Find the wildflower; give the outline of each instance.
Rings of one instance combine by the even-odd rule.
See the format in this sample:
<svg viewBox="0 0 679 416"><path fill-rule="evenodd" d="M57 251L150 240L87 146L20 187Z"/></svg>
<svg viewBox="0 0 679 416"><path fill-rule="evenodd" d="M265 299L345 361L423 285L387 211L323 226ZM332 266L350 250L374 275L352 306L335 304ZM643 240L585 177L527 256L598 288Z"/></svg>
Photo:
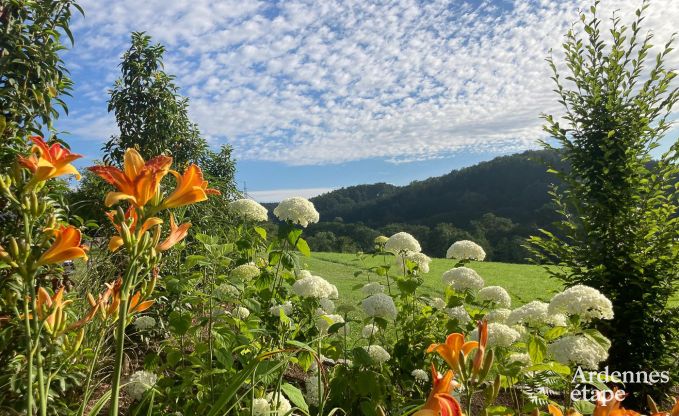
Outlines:
<svg viewBox="0 0 679 416"><path fill-rule="evenodd" d="M384 286L377 282L372 282L364 285L361 289L364 295L369 296L379 293L383 293L384 291Z"/></svg>
<svg viewBox="0 0 679 416"><path fill-rule="evenodd" d="M363 327L361 334L363 338L370 339L370 338L375 336L379 331L379 327L376 325L372 324L368 324Z"/></svg>
<svg viewBox="0 0 679 416"><path fill-rule="evenodd" d="M416 264L420 273L425 274L430 272L429 263L431 262L431 258L420 252L412 252L404 252L403 254L396 257L396 262L399 267L403 268L406 260L410 261Z"/></svg>
<svg viewBox="0 0 679 416"><path fill-rule="evenodd" d="M156 384L157 380L157 375L146 371L141 370L134 373L130 378L128 384L124 387L130 397L134 400L137 401L141 400L145 392L150 389Z"/></svg>
<svg viewBox="0 0 679 416"><path fill-rule="evenodd" d="M107 194L105 200L105 206L111 206L120 201L127 200L137 207L143 207L158 193L161 180L169 171L172 161L171 157L161 155L145 162L138 152L133 149L127 149L124 158L124 170L111 166L95 166L87 168L115 187L117 192L112 191Z"/></svg>
<svg viewBox="0 0 679 416"><path fill-rule="evenodd" d="M493 347L509 347L522 336L519 332L507 325L499 323L490 323L488 326L488 346ZM473 338L478 337L478 329L476 329L469 335Z"/></svg>
<svg viewBox="0 0 679 416"><path fill-rule="evenodd" d="M281 305L275 305L270 308L269 311L273 316L280 317L281 310L287 317L291 315L293 311L293 306L291 302L290 301L286 301Z"/></svg>
<svg viewBox="0 0 679 416"><path fill-rule="evenodd" d="M161 251L165 251L169 249L178 243L186 237L188 233L188 229L192 226L190 222L184 223L179 226L177 226L175 222L174 215L170 213L170 233L164 241L160 243L156 246L156 250Z"/></svg>
<svg viewBox="0 0 679 416"><path fill-rule="evenodd" d="M540 301L532 301L512 311L507 319L507 325L524 324L531 326L538 326L546 324L548 319L548 304Z"/></svg>
<svg viewBox="0 0 679 416"><path fill-rule="evenodd" d="M75 175L78 180L82 177L71 162L83 156L81 155L72 153L57 142L48 147L41 137L37 136L32 136L31 140L34 144L31 149L31 155L27 157L19 157L19 163L31 171L33 175L31 182L36 183L60 176L70 174Z"/></svg>
<svg viewBox="0 0 679 416"><path fill-rule="evenodd" d="M465 357L469 355L472 350L478 348L479 344L477 341L469 341L465 342L465 338L463 334L459 333L453 333L447 336L445 343L439 344L432 344L427 348L427 353L437 352L448 364L452 370L459 373L461 371L460 352L464 353Z"/></svg>
<svg viewBox="0 0 679 416"><path fill-rule="evenodd" d="M490 302L494 307L505 308L509 308L511 305L511 298L507 291L500 286L488 286L481 289L478 293L477 298L481 301Z"/></svg>
<svg viewBox="0 0 679 416"><path fill-rule="evenodd" d="M446 416L462 416L462 411L460 405L457 401L451 394L451 383L454 375L452 371L447 371L446 374L439 378L436 369L433 364L431 369L433 386L427 400L422 408L413 414L413 416L431 416L435 415Z"/></svg>
<svg viewBox="0 0 679 416"><path fill-rule="evenodd" d="M81 234L80 230L72 226L62 226L62 227L48 230L48 232L54 235L55 239L49 248L40 257L37 262L37 265L42 265L60 263L69 260L80 258L87 259L86 247L81 244Z"/></svg>
<svg viewBox="0 0 679 416"><path fill-rule="evenodd" d="M549 305L549 310L551 314L559 313L563 313L567 315L576 315L584 321L590 321L593 319L603 319L608 320L613 319L614 314L611 301L600 292L594 288L582 285L576 285L554 296Z"/></svg>
<svg viewBox="0 0 679 416"><path fill-rule="evenodd" d="M459 324L465 324L471 321L471 318L469 314L466 310L464 306L456 306L458 307L447 308L443 310L449 317L449 318L457 320Z"/></svg>
<svg viewBox="0 0 679 416"><path fill-rule="evenodd" d="M267 399L265 398L255 398L252 402L252 416L270 416L271 407Z"/></svg>
<svg viewBox="0 0 679 416"><path fill-rule="evenodd" d="M312 202L302 197L294 197L283 200L274 210L274 215L282 221L289 221L298 225L305 227L312 223L317 223L320 217Z"/></svg>
<svg viewBox="0 0 679 416"><path fill-rule="evenodd" d="M336 315L326 314L321 316L317 319L316 326L321 334L326 333L331 326L337 323L345 323L344 318L340 315Z"/></svg>
<svg viewBox="0 0 679 416"><path fill-rule="evenodd" d="M319 299L326 298L338 298L338 292L336 286L331 284L321 277L317 276L309 276L295 281L292 287L292 291L299 296L305 298L315 298Z"/></svg>
<svg viewBox="0 0 679 416"><path fill-rule="evenodd" d="M149 316L141 316L136 319L134 323L135 326L138 331L142 331L153 328L156 324L156 322L154 318Z"/></svg>
<svg viewBox="0 0 679 416"><path fill-rule="evenodd" d="M448 270L444 273L442 277L443 283L452 286L454 290L461 293L466 291L475 292L481 289L484 285L484 280L479 276L477 272L472 269L465 267L459 267Z"/></svg>
<svg viewBox="0 0 679 416"><path fill-rule="evenodd" d="M397 310L392 298L386 294L378 293L367 298L362 301L362 306L366 314L371 317L377 317L389 320L394 320L397 315Z"/></svg>
<svg viewBox="0 0 679 416"><path fill-rule="evenodd" d="M267 209L252 199L245 198L234 201L229 204L229 211L239 218L245 220L257 222L263 222L268 220L268 213Z"/></svg>
<svg viewBox="0 0 679 416"><path fill-rule="evenodd" d="M463 240L453 243L448 249L446 254L446 258L452 258L462 260L471 260L484 261L486 254L482 247L475 243L471 241L467 240Z"/></svg>
<svg viewBox="0 0 679 416"><path fill-rule="evenodd" d="M249 281L259 276L261 272L259 268L252 262L242 264L234 268L230 273L231 277L240 281Z"/></svg>
<svg viewBox="0 0 679 416"><path fill-rule="evenodd" d="M373 363L379 365L383 364L388 361L391 357L389 353L382 347L378 345L371 345L366 347L363 347L370 357Z"/></svg>
<svg viewBox="0 0 679 416"><path fill-rule="evenodd" d="M404 232L400 232L391 236L386 242L384 247L386 251L396 254L410 252L421 252L421 247L419 243L411 234Z"/></svg>
<svg viewBox="0 0 679 416"><path fill-rule="evenodd" d="M411 372L411 374L414 378L416 382L421 383L423 384L429 380L429 376L426 371L420 369L416 369Z"/></svg>
<svg viewBox="0 0 679 416"><path fill-rule="evenodd" d="M512 310L503 308L499 308L491 311L484 318L490 323L496 322L497 323L505 323L509 316Z"/></svg>
<svg viewBox="0 0 679 416"><path fill-rule="evenodd" d="M554 342L548 345L548 350L553 356L556 361L566 365L578 365L588 369L597 369L600 362L605 361L608 356L607 349L602 346L598 343L584 336L578 335L570 335L561 338Z"/></svg>

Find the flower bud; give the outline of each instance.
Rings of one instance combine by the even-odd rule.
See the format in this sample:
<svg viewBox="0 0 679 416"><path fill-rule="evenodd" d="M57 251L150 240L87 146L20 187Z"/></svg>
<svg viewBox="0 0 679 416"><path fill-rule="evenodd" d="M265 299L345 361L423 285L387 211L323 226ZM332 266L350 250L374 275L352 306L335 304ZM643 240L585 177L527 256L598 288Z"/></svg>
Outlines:
<svg viewBox="0 0 679 416"><path fill-rule="evenodd" d="M33 217L37 217L41 214L39 211L39 205L38 197L36 192L32 192L30 195L30 210L31 214Z"/></svg>
<svg viewBox="0 0 679 416"><path fill-rule="evenodd" d="M13 236L10 236L9 241L9 254L17 261L20 257L20 253L18 244L16 240Z"/></svg>

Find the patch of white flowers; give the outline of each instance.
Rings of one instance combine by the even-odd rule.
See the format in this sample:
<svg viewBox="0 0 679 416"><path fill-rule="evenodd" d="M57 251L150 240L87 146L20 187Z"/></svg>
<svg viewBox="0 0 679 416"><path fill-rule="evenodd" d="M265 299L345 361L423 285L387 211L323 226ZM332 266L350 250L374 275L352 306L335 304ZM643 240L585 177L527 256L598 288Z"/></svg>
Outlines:
<svg viewBox="0 0 679 416"><path fill-rule="evenodd" d="M448 258L452 258L462 260L473 260L482 261L486 258L486 254L482 247L475 243L471 241L467 240L462 240L456 242L451 245L447 251L446 256Z"/></svg>
<svg viewBox="0 0 679 416"><path fill-rule="evenodd" d="M379 331L379 327L377 325L371 324L366 324L362 330L362 337L368 339L375 336Z"/></svg>
<svg viewBox="0 0 679 416"><path fill-rule="evenodd" d="M537 326L547 324L548 312L548 304L540 301L533 301L513 310L510 314L507 320L507 324L512 325L519 324L523 324Z"/></svg>
<svg viewBox="0 0 679 416"><path fill-rule="evenodd" d="M260 274L260 270L254 263L250 262L238 266L233 269L230 273L231 277L242 281L249 281L259 276Z"/></svg>
<svg viewBox="0 0 679 416"><path fill-rule="evenodd" d="M277 416L283 416L288 414L292 409L290 402L284 397L282 393L276 394L274 392L270 392L266 394L266 399L269 404L271 410L272 409L271 413L267 413L266 415Z"/></svg>
<svg viewBox="0 0 679 416"><path fill-rule="evenodd" d="M335 305L333 301L327 298L323 298L319 300L320 306L324 313L329 314L333 313L335 310Z"/></svg>
<svg viewBox="0 0 679 416"><path fill-rule="evenodd" d="M584 336L578 335L570 335L559 339L548 346L548 350L553 356L556 361L566 365L578 365L588 369L597 369L600 362L606 360L608 356L607 350L598 343Z"/></svg>
<svg viewBox="0 0 679 416"><path fill-rule="evenodd" d="M274 215L282 221L289 221L304 227L308 226L310 224L319 222L320 217L318 212L314 207L313 203L306 199L301 197L293 197L283 200L274 210Z"/></svg>
<svg viewBox="0 0 679 416"><path fill-rule="evenodd" d="M421 247L419 243L411 234L404 232L400 232L393 235L389 238L385 244L385 251L387 251L395 254L411 252L421 252Z"/></svg>
<svg viewBox="0 0 679 416"><path fill-rule="evenodd" d="M269 309L270 314L277 317L280 317L280 312L282 311L286 316L290 316L292 314L293 310L293 306L291 302L287 301L280 305L275 305L270 308Z"/></svg>
<svg viewBox="0 0 679 416"><path fill-rule="evenodd" d="M234 309L233 314L233 315L239 319L243 320L248 318L250 314L250 312L247 308L240 306L239 306Z"/></svg>
<svg viewBox="0 0 679 416"><path fill-rule="evenodd" d="M326 314L321 316L317 319L316 326L320 333L326 333L331 326L337 323L345 323L344 319L341 315L331 314Z"/></svg>
<svg viewBox="0 0 679 416"><path fill-rule="evenodd" d="M446 306L446 301L441 298L437 297L430 300L430 306L435 309L443 310Z"/></svg>
<svg viewBox="0 0 679 416"><path fill-rule="evenodd" d="M471 321L471 318L464 306L456 306L458 307L447 308L443 310L448 316L448 317L452 319L456 319L460 324L465 324Z"/></svg>
<svg viewBox="0 0 679 416"><path fill-rule="evenodd" d="M157 381L157 375L143 370L133 373L128 382L125 386L125 390L130 397L134 400L137 401L141 400L145 392L152 388Z"/></svg>
<svg viewBox="0 0 679 416"><path fill-rule="evenodd" d="M600 292L597 289L583 285L576 285L554 296L549 305L550 314L562 313L570 316L575 315L579 316L584 321L590 321L593 319L603 319L608 320L613 319L614 314L612 304L610 300Z"/></svg>
<svg viewBox="0 0 679 416"><path fill-rule="evenodd" d="M383 285L377 282L372 282L365 284L361 289L361 290L365 296L370 296L379 293L383 293L384 289Z"/></svg>
<svg viewBox="0 0 679 416"><path fill-rule="evenodd" d="M393 300L390 296L382 293L378 293L367 298L362 301L362 306L364 311L368 316L381 318L393 321L397 315L397 310Z"/></svg>
<svg viewBox="0 0 679 416"><path fill-rule="evenodd" d="M366 347L363 347L366 351L370 357L373 362L374 363L379 365L383 364L388 361L391 357L389 353L382 347L378 345L371 345Z"/></svg>
<svg viewBox="0 0 679 416"><path fill-rule="evenodd" d="M414 378L416 382L423 384L429 381L429 376L427 372L421 369L416 369L411 372L411 374Z"/></svg>
<svg viewBox="0 0 679 416"><path fill-rule="evenodd" d="M252 402L252 416L269 416L271 409L269 402L264 398L255 398Z"/></svg>
<svg viewBox="0 0 679 416"><path fill-rule="evenodd" d="M147 316L139 316L134 322L135 327L138 331L142 331L147 330L152 328L156 325L156 321L153 317Z"/></svg>
<svg viewBox="0 0 679 416"><path fill-rule="evenodd" d="M218 286L214 289L213 293L217 298L222 299L237 297L239 296L239 290L235 286L225 283Z"/></svg>
<svg viewBox="0 0 679 416"><path fill-rule="evenodd" d="M430 269L429 265L432 259L423 253L419 252L406 252L402 255L398 255L396 258L396 263L402 271L404 267L405 260L415 263L418 267L420 273L423 274L429 273Z"/></svg>
<svg viewBox="0 0 679 416"><path fill-rule="evenodd" d="M263 222L268 220L268 213L267 209L252 199L245 198L234 201L229 204L229 211L239 218L245 220L257 222Z"/></svg>
<svg viewBox="0 0 679 416"><path fill-rule="evenodd" d="M507 291L503 287L499 286L488 286L483 288L478 292L477 297L479 301L486 302L490 302L494 307L505 308L509 308L511 305L511 298Z"/></svg>
<svg viewBox="0 0 679 416"><path fill-rule="evenodd" d="M507 325L500 323L488 323L488 341L487 345L490 347L509 347L521 337L520 333ZM478 329L475 329L470 335L470 339L475 340L479 339Z"/></svg>
<svg viewBox="0 0 679 416"><path fill-rule="evenodd" d="M295 282L292 287L292 291L298 296L306 298L314 298L318 299L327 298L332 298L334 299L338 297L338 292L336 286L319 276L308 275L308 277L304 277L296 281Z"/></svg>
<svg viewBox="0 0 679 416"><path fill-rule="evenodd" d="M484 318L490 323L505 323L510 315L511 311L510 309L503 308L499 308L489 312Z"/></svg>
<svg viewBox="0 0 679 416"><path fill-rule="evenodd" d="M444 273L442 277L443 283L447 285L452 286L454 290L461 293L466 291L477 292L485 285L483 278L473 269L465 267L458 267L449 270Z"/></svg>
<svg viewBox="0 0 679 416"><path fill-rule="evenodd" d="M507 361L510 363L519 363L523 366L528 366L531 364L531 360L529 354L527 353L522 353L514 352L516 353L511 353L508 357Z"/></svg>

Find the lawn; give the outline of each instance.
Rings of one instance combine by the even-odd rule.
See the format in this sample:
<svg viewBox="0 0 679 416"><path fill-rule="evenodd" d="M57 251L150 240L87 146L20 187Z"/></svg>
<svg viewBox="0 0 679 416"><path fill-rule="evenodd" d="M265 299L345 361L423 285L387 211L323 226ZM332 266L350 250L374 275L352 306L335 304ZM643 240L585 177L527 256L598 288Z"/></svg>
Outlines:
<svg viewBox="0 0 679 416"><path fill-rule="evenodd" d="M468 266L474 269L484 278L486 285L498 285L504 287L512 295L513 306L518 306L536 299L549 301L554 293L560 290L562 286L560 282L549 277L543 268L535 265L500 263L494 262L474 262ZM357 284L368 282L365 274L355 277L353 273L365 268L354 254L338 253L324 253L313 253L311 257L303 259L307 267L314 274L322 276L337 286L340 293L340 303L357 303L362 297L360 291L351 289ZM434 258L430 265L430 272L424 275L425 282L423 286L425 292L434 296L441 296L443 289L441 278L442 273L455 266L455 260ZM368 255L364 260L368 267L382 264L384 260L380 257L374 258ZM371 273L371 279L375 279L376 275Z"/></svg>

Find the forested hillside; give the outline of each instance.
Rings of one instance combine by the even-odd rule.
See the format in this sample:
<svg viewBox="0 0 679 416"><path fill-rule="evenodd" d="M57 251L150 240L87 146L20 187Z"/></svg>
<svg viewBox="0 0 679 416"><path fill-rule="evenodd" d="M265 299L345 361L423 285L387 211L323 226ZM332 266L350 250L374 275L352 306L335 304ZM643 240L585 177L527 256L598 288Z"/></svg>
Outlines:
<svg viewBox="0 0 679 416"><path fill-rule="evenodd" d="M559 163L557 153L544 151L528 151L523 153L501 157L440 176L398 187L383 183L343 188L312 199L321 215L321 222L309 227L310 240L317 251L345 251L370 250L375 236L405 230L417 237L426 253L432 256L443 256L449 243L460 238L469 238L481 243L491 259L497 261L524 262L527 255L522 245L526 237L540 228L548 227L556 217L548 195L549 186L556 178L548 173L544 161Z"/></svg>

